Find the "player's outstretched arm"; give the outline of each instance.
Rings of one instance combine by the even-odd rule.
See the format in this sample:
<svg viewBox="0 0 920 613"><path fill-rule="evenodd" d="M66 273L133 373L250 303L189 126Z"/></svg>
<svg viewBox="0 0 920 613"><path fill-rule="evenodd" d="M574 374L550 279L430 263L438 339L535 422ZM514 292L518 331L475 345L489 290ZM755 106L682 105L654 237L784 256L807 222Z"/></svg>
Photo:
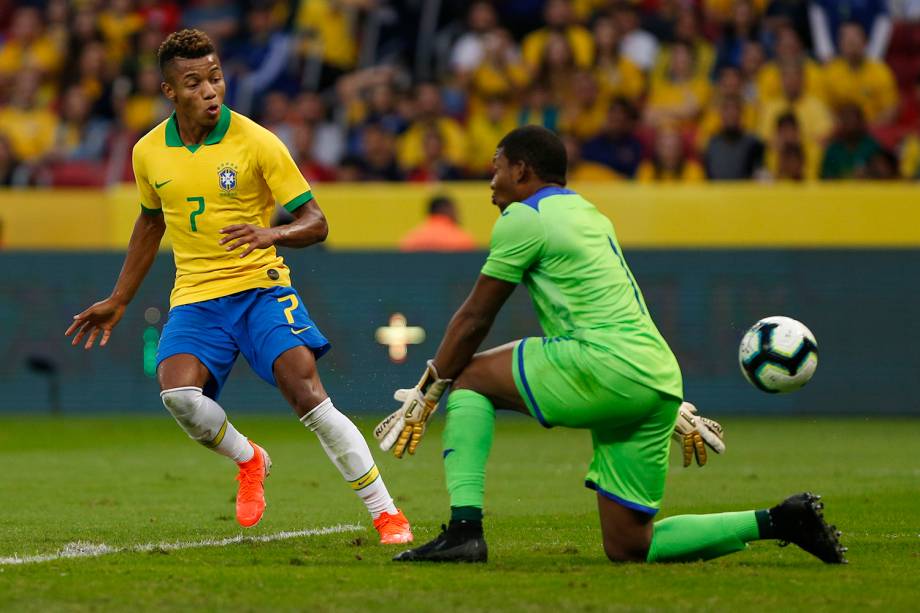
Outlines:
<svg viewBox="0 0 920 613"><path fill-rule="evenodd" d="M76 332L71 345L77 346L88 333L84 348L89 350L101 333L100 347L106 345L113 329L120 320L128 303L132 300L153 263L166 227L162 214L149 214L141 212L136 222L129 243L125 260L114 289L109 297L94 304L74 317L73 321L66 331L64 336L69 336Z"/></svg>
<svg viewBox="0 0 920 613"><path fill-rule="evenodd" d="M385 451L392 450L396 457L401 458L406 451L413 455L425 431L427 422L436 409L441 397L453 380L467 365L489 331L500 308L515 289L516 284L503 281L481 274L470 295L451 319L434 361L430 361L420 381L414 388L397 390L394 398L403 405L375 427L374 435L380 442L380 447Z"/></svg>
<svg viewBox="0 0 920 613"><path fill-rule="evenodd" d="M222 228L219 232L225 236L218 243L226 246L226 250L231 251L245 246L239 257L245 257L256 249L263 249L276 245L297 248L303 248L324 241L328 234L328 224L324 215L314 198L293 211L294 221L288 224L267 228L250 224L237 224Z"/></svg>
<svg viewBox="0 0 920 613"><path fill-rule="evenodd" d="M447 329L433 361L440 376L453 379L466 367L488 333L499 311L516 288L516 284L500 280L481 273L470 294L449 322Z"/></svg>

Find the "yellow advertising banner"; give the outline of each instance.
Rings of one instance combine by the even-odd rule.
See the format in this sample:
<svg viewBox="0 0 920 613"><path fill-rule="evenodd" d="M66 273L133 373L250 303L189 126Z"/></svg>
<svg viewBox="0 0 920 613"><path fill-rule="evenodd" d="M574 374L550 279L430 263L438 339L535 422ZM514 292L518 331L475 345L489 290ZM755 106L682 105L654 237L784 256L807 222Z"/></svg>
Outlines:
<svg viewBox="0 0 920 613"><path fill-rule="evenodd" d="M617 183L572 185L613 220L623 246L656 249L679 248L920 248L920 192L915 184L835 183L796 185L787 184L767 185L754 183L652 186ZM380 250L397 249L400 238L424 219L430 197L446 194L456 202L462 226L486 249L497 211L491 203L487 182L430 185L404 184L315 184L312 189L331 226L327 246L332 249ZM19 250L109 250L125 248L140 207L133 184L105 190L0 190L0 218L3 248Z"/></svg>

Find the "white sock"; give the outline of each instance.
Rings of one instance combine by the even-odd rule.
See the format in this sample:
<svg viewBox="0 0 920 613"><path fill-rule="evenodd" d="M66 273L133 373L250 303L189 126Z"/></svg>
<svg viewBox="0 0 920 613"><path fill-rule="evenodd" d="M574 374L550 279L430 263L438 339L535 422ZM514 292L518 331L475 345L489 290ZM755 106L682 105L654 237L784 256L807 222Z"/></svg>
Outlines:
<svg viewBox="0 0 920 613"><path fill-rule="evenodd" d="M254 454L254 450L247 438L240 434L229 421L223 409L212 399L202 394L201 388L191 386L164 390L161 394L161 399L166 407L186 433L193 439L213 450L240 463L250 460Z"/></svg>
<svg viewBox="0 0 920 613"><path fill-rule="evenodd" d="M383 512L396 513L397 510L377 469L365 440L355 425L334 407L331 399L327 398L301 419L302 423L316 434L326 454L362 500L375 520Z"/></svg>
<svg viewBox="0 0 920 613"><path fill-rule="evenodd" d="M227 427L223 439L213 448L215 451L232 459L237 463L243 463L252 459L254 455L254 448L247 438L237 431L231 422L227 421Z"/></svg>

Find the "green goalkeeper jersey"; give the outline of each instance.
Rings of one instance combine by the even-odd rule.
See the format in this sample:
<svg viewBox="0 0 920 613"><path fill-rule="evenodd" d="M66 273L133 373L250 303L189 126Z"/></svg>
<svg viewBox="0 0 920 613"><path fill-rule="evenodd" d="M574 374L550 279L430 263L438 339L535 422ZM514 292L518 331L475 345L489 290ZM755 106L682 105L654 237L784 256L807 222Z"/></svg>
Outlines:
<svg viewBox="0 0 920 613"><path fill-rule="evenodd" d="M607 367L634 381L680 399L683 395L681 373L675 357L653 322L641 292L623 256L611 221L589 202L573 191L558 187L544 187L524 201L512 203L502 212L493 229L489 256L482 270L484 275L512 283L525 283L546 337L570 337L591 346L593 355L602 355L605 363L592 365L593 374L602 376Z"/></svg>

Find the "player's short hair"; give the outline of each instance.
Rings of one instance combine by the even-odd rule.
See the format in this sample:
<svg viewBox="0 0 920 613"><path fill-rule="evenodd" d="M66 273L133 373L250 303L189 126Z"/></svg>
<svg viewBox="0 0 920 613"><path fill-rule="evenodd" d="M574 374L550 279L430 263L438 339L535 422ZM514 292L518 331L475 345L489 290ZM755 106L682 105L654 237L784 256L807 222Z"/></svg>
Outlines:
<svg viewBox="0 0 920 613"><path fill-rule="evenodd" d="M566 185L567 161L567 156L565 147L560 138L552 131L541 126L530 125L517 128L508 133L498 144L498 148L511 163L521 162L530 167L537 176L544 181L561 185Z"/></svg>
<svg viewBox="0 0 920 613"><path fill-rule="evenodd" d="M159 68L165 75L165 68L169 62L177 58L188 59L197 59L215 52L215 46L207 34L197 29L183 29L169 35L159 47L157 53Z"/></svg>

